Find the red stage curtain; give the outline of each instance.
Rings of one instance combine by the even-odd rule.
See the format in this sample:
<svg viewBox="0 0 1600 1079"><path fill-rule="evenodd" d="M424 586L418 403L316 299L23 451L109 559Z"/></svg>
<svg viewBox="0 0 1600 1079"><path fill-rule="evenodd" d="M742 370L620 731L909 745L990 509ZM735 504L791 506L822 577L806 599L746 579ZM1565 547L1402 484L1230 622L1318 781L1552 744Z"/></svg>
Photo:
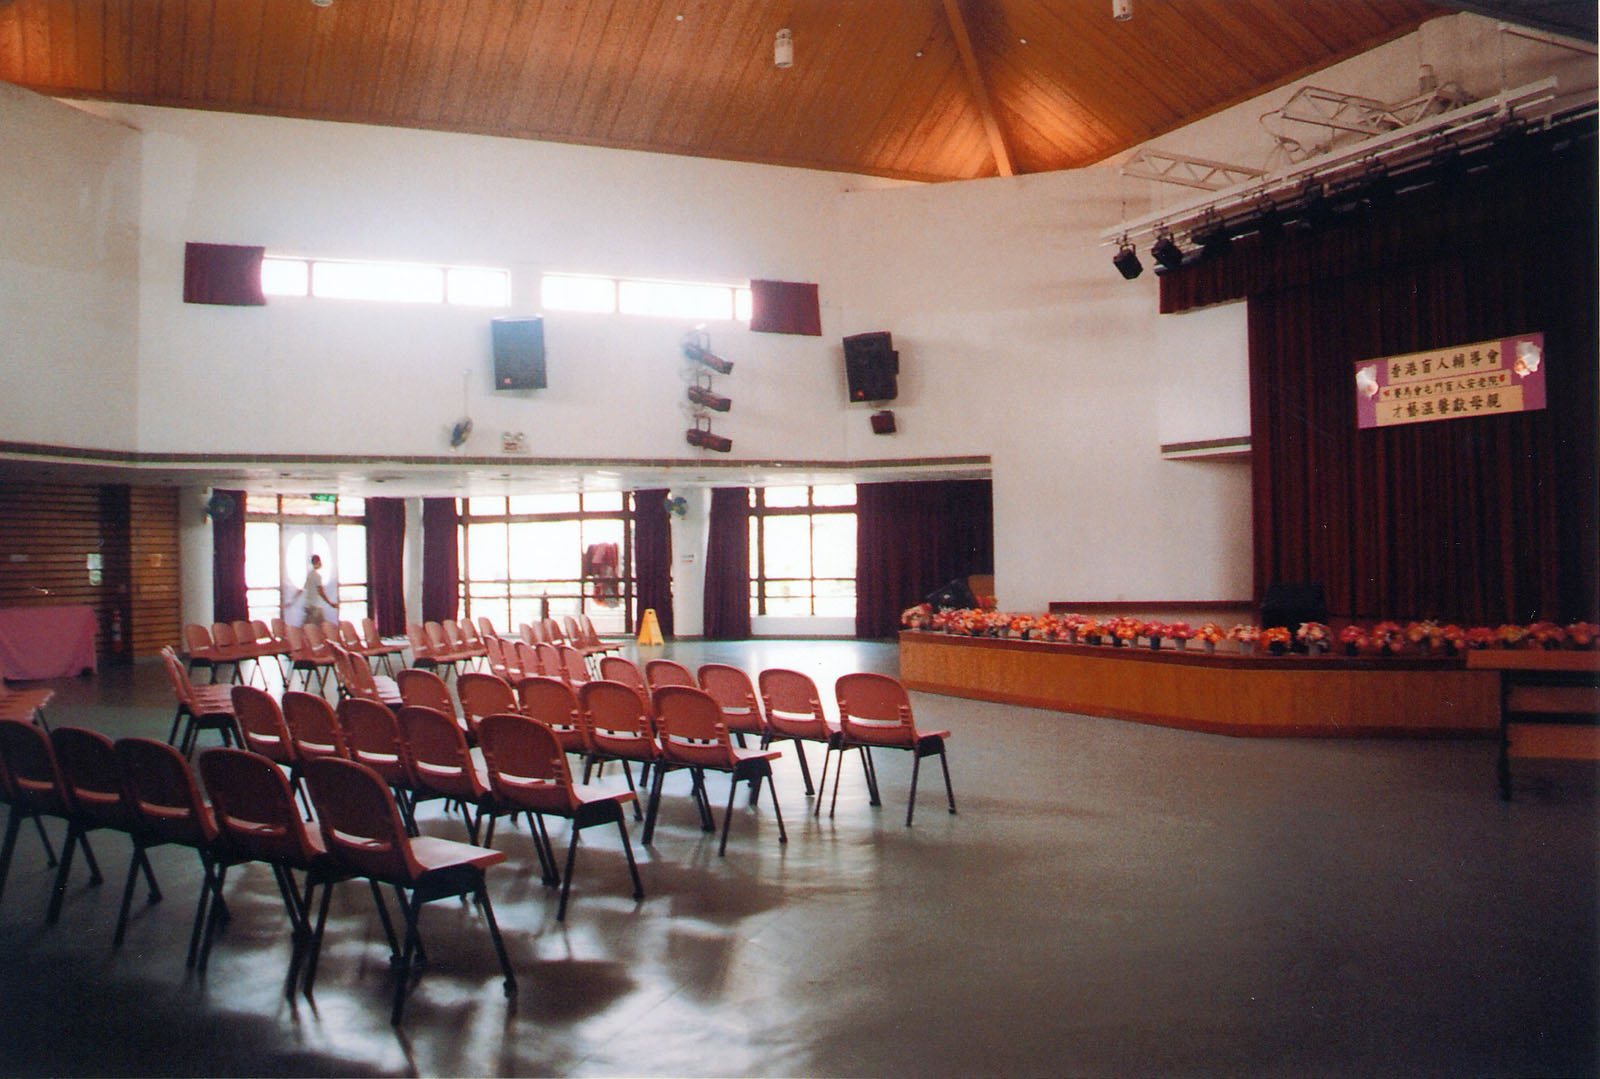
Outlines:
<svg viewBox="0 0 1600 1079"><path fill-rule="evenodd" d="M1392 213L1345 224L1334 231L1268 243L1236 243L1228 254L1162 278L1163 311L1248 296L1256 596L1276 581L1320 581L1334 615L1362 618L1428 617L1479 622L1596 619L1600 535L1597 363L1596 181L1592 141L1581 150L1518 170L1503 169L1399 203ZM1543 331L1548 408L1536 412L1359 430L1355 418L1353 370L1359 360Z"/></svg>
<svg viewBox="0 0 1600 1079"><path fill-rule="evenodd" d="M749 492L746 487L713 489L709 522L704 591L704 637L711 639L745 639L751 634L750 599Z"/></svg>
<svg viewBox="0 0 1600 1079"><path fill-rule="evenodd" d="M900 613L954 578L993 572L993 530L992 485L988 480L860 484L857 488L857 637L880 638L894 635L900 629Z"/></svg>
<svg viewBox="0 0 1600 1079"><path fill-rule="evenodd" d="M245 492L241 490L215 490L212 497L224 496L232 502L230 512L212 516L213 548L213 621L230 622L249 618L245 571Z"/></svg>
<svg viewBox="0 0 1600 1079"><path fill-rule="evenodd" d="M752 315L750 325L751 331L816 336L821 336L820 308L817 284L764 280L753 280L751 284L752 302Z"/></svg>
<svg viewBox="0 0 1600 1079"><path fill-rule="evenodd" d="M398 636L405 632L403 557L405 526L404 500L400 498L367 498L365 502L366 516L366 542L368 585L368 611L382 636Z"/></svg>
<svg viewBox="0 0 1600 1079"><path fill-rule="evenodd" d="M422 521L422 617L424 621L454 620L458 613L460 588L458 547L459 523L455 498L427 498L423 500Z"/></svg>
<svg viewBox="0 0 1600 1079"><path fill-rule="evenodd" d="M672 547L670 527L665 503L669 493L666 488L634 491L634 565L636 581L637 625L645 609L656 610L658 624L664 637L672 637L674 629L671 584Z"/></svg>
<svg viewBox="0 0 1600 1079"><path fill-rule="evenodd" d="M185 249L183 301L187 303L223 305L264 305L266 301L261 288L261 270L264 253L264 247L197 243L186 243Z"/></svg>

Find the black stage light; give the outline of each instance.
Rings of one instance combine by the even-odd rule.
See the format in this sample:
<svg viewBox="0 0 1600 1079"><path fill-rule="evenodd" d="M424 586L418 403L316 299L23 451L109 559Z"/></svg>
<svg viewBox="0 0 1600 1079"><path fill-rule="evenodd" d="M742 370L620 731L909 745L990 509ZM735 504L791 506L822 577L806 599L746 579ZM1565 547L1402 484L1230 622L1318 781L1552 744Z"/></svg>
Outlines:
<svg viewBox="0 0 1600 1079"><path fill-rule="evenodd" d="M1284 228L1283 215L1271 198L1262 197L1256 205L1255 229L1262 240L1267 241L1275 240L1281 237Z"/></svg>
<svg viewBox="0 0 1600 1079"><path fill-rule="evenodd" d="M1119 248L1112 260L1114 266L1125 279L1130 280L1137 278L1142 272L1143 268L1134 248L1125 236L1120 243Z"/></svg>
<svg viewBox="0 0 1600 1079"><path fill-rule="evenodd" d="M1192 239L1200 248L1204 257L1215 257L1225 252L1231 244L1231 234L1224 221L1213 214L1209 214L1191 234Z"/></svg>
<svg viewBox="0 0 1600 1079"><path fill-rule="evenodd" d="M1162 268L1170 270L1180 268L1184 260L1184 254L1168 232L1162 231L1151 248L1151 255Z"/></svg>
<svg viewBox="0 0 1600 1079"><path fill-rule="evenodd" d="M728 412L731 407L731 400L727 397L716 394L707 387L696 385L690 385L687 391L687 399L696 404L716 412Z"/></svg>
<svg viewBox="0 0 1600 1079"><path fill-rule="evenodd" d="M1301 208L1301 216L1307 226L1314 231L1320 231L1332 226L1334 219L1334 209L1323 186L1318 184L1307 184L1305 198Z"/></svg>
<svg viewBox="0 0 1600 1079"><path fill-rule="evenodd" d="M733 363L714 354L709 349L696 342L686 341L683 347L686 357L700 363L705 366L720 374L730 374L733 368Z"/></svg>
<svg viewBox="0 0 1600 1079"><path fill-rule="evenodd" d="M690 445L722 453L730 452L732 444L731 439L721 436L714 435L709 429L696 427L686 430L686 440Z"/></svg>

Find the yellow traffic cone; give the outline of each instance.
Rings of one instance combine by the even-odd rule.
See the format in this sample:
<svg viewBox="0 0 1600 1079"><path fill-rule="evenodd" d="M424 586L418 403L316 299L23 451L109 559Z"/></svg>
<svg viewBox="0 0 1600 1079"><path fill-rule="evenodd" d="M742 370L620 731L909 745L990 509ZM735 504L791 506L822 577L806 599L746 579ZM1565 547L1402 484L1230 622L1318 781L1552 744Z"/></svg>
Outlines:
<svg viewBox="0 0 1600 1079"><path fill-rule="evenodd" d="M662 645L664 642L655 609L646 609L642 616L637 641L638 645Z"/></svg>

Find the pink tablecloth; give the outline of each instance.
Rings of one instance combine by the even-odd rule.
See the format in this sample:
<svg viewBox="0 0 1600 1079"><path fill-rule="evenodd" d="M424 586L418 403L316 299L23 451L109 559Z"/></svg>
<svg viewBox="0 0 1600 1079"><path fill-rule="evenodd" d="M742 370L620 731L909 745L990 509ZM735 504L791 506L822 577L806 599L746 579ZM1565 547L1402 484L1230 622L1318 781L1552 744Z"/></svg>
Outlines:
<svg viewBox="0 0 1600 1079"><path fill-rule="evenodd" d="M32 680L73 676L96 669L95 637L97 628L95 610L87 606L0 607L0 676L8 680Z"/></svg>

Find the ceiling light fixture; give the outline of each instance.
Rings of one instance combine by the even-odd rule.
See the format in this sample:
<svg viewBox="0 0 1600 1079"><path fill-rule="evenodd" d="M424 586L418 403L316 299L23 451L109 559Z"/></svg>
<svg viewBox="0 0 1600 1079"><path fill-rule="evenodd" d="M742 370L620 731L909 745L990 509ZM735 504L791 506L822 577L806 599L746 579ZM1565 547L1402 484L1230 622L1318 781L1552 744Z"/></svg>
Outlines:
<svg viewBox="0 0 1600 1079"><path fill-rule="evenodd" d="M1117 253L1113 257L1112 261L1114 266L1125 279L1130 280L1137 278L1142 272L1143 268L1134 248L1124 236Z"/></svg>
<svg viewBox="0 0 1600 1079"><path fill-rule="evenodd" d="M1152 256L1162 268L1169 270L1180 268L1183 264L1184 256L1182 251L1174 240L1169 231L1161 231L1151 249Z"/></svg>
<svg viewBox="0 0 1600 1079"><path fill-rule="evenodd" d="M793 65L793 42L791 30L787 28L777 30L774 43L773 62L777 68L786 69Z"/></svg>

